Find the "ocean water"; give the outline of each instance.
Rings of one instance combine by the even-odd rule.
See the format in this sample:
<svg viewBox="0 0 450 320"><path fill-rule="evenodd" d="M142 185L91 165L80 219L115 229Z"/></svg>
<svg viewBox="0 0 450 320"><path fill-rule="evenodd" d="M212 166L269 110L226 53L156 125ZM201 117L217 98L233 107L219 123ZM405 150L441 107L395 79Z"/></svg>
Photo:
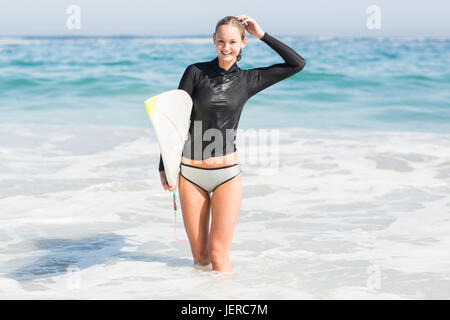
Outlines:
<svg viewBox="0 0 450 320"><path fill-rule="evenodd" d="M216 50L208 37L185 38L111 37L107 38L21 37L0 39L0 298L14 298L271 299L448 299L450 295L450 70L450 39L278 37L303 55L308 64L300 73L261 92L246 103L240 122L241 138L253 130L275 132L278 140L275 167L265 171L264 164L250 161L252 146L243 139L237 141L243 172L243 201L231 252L234 273L224 274L194 268L189 246L177 239L186 240L181 214L175 226L170 194L162 189L157 170L159 151L142 101L149 97L176 87L186 66L195 62L212 60ZM278 55L258 39L250 39L238 64L242 69L282 62Z"/></svg>

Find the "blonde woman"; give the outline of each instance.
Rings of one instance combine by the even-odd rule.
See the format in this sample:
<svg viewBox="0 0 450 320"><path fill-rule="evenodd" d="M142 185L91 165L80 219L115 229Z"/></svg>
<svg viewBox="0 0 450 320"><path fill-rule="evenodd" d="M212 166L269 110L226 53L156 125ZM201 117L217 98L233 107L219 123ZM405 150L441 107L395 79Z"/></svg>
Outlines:
<svg viewBox="0 0 450 320"><path fill-rule="evenodd" d="M231 272L230 249L233 236L241 205L241 176L237 150L235 144L236 131L242 110L247 100L262 90L301 71L305 65L305 60L292 49L262 30L256 20L247 15L226 16L217 23L213 37L217 57L210 61L191 64L186 69L182 77L178 88L186 91L194 101L190 121L189 137L184 146L179 179L179 192L184 224L191 247L194 264L204 266L211 264L214 271ZM265 67L243 70L237 65L247 41L245 30L265 43L281 56L284 62ZM163 162L161 157L159 168L162 186L166 190L174 191L177 186L168 186L165 175ZM209 228L210 218L211 210L211 228Z"/></svg>

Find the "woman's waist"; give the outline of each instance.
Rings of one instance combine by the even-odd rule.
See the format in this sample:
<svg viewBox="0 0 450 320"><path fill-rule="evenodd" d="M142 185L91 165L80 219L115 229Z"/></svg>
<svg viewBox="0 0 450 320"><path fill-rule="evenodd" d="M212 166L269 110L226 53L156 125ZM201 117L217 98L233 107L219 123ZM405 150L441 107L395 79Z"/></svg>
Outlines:
<svg viewBox="0 0 450 320"><path fill-rule="evenodd" d="M188 165L205 168L215 168L228 166L233 165L239 163L237 150L235 152L224 155L212 157L210 157L206 159L200 160L190 159L183 156L181 160L181 163Z"/></svg>

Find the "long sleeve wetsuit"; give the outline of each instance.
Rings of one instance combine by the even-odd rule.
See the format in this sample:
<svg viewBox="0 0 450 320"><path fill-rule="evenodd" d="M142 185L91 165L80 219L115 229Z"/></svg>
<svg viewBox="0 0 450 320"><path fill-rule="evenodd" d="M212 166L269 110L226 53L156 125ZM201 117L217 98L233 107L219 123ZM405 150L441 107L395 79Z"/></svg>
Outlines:
<svg viewBox="0 0 450 320"><path fill-rule="evenodd" d="M249 98L266 88L301 71L304 67L306 62L298 53L266 32L260 40L264 42L279 54L285 62L269 66L243 70L238 67L236 62L227 70L220 68L218 62L218 57L210 61L192 64L187 67L180 81L178 88L186 91L191 97L193 101L193 106L190 119L189 137L184 144L183 156L190 159L202 160L207 158L205 150L211 142L204 135L206 130L214 128L219 130L222 134L223 140L220 148L215 148L208 150L210 156L222 156L236 151L235 141L238 124L244 105ZM160 155L159 171L164 171L163 159Z"/></svg>

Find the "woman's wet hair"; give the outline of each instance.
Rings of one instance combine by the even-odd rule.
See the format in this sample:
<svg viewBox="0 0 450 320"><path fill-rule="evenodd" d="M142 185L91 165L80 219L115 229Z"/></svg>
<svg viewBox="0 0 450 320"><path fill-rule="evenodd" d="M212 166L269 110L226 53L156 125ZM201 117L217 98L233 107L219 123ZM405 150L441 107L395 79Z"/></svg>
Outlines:
<svg viewBox="0 0 450 320"><path fill-rule="evenodd" d="M216 25L215 30L216 35L217 33L218 28L222 25L231 25L237 28L240 32L241 36L241 40L244 40L245 36L245 28L241 21L236 18L237 17L231 16L227 16L218 21ZM237 61L241 60L242 49L240 49L240 53L237 57Z"/></svg>

